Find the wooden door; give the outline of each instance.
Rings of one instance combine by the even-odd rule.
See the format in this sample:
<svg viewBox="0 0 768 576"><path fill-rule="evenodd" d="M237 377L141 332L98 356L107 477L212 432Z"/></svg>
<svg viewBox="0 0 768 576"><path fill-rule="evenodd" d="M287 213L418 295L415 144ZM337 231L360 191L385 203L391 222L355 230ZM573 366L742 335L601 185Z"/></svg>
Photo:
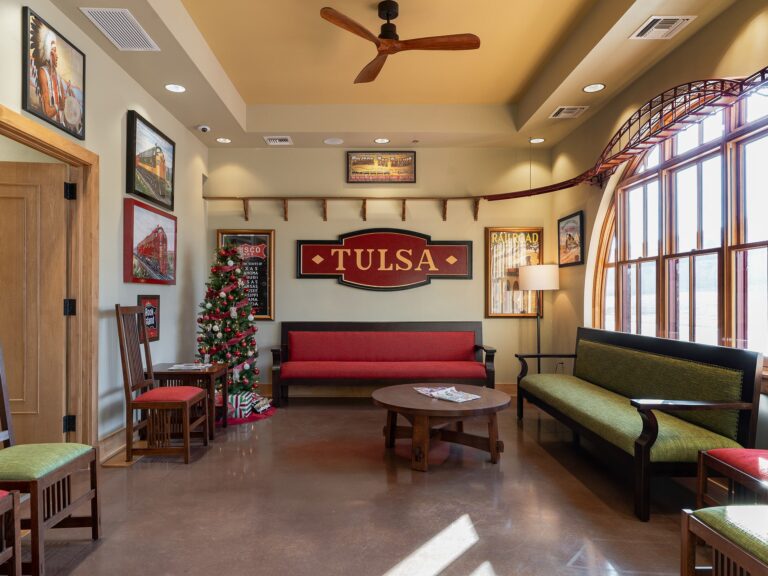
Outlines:
<svg viewBox="0 0 768 576"><path fill-rule="evenodd" d="M67 318L63 315L64 300L67 296L67 255L68 251L67 202L64 197L64 185L68 167L62 164L0 162L0 343L3 347L13 422L17 443L64 441L63 418L67 411Z"/></svg>

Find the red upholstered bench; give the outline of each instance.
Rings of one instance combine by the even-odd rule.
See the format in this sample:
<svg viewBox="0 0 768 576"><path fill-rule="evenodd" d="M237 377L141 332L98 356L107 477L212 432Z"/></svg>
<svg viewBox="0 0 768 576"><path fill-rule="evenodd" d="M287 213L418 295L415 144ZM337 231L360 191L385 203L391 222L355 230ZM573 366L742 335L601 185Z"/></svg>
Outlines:
<svg viewBox="0 0 768 576"><path fill-rule="evenodd" d="M278 406L288 399L288 385L295 384L386 385L422 382L437 382L474 384L493 388L495 384L494 358L495 349L482 345L482 322L284 322L281 327L281 348L273 348L273 366L272 371L273 403Z"/></svg>

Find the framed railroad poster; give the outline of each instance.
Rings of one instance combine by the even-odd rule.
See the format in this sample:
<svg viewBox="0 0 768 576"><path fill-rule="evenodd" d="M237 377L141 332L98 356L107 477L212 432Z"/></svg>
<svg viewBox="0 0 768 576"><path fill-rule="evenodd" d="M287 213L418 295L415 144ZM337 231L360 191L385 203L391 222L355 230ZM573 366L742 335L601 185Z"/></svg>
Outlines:
<svg viewBox="0 0 768 576"><path fill-rule="evenodd" d="M542 263L543 228L485 228L486 264L486 317L535 317L539 313L536 292L518 290L519 266L537 265Z"/></svg>
<svg viewBox="0 0 768 576"><path fill-rule="evenodd" d="M145 315L145 324L149 342L158 341L160 334L160 295L137 295L137 305L143 307ZM140 337L143 341L143 333L140 332Z"/></svg>
<svg viewBox="0 0 768 576"><path fill-rule="evenodd" d="M217 247L221 247L226 244L232 244L236 246L244 264L244 275L248 292L248 302L254 310L254 315L257 320L274 320L274 230L220 229L217 232Z"/></svg>

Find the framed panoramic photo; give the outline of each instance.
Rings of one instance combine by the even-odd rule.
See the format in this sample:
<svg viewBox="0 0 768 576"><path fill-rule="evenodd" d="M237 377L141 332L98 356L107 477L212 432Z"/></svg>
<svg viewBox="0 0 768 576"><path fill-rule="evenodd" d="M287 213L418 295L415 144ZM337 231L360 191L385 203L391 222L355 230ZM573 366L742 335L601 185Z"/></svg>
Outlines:
<svg viewBox="0 0 768 576"><path fill-rule="evenodd" d="M149 342L160 340L160 295L137 295L137 305L143 307L145 316L145 324ZM140 338L143 343L143 333L140 332Z"/></svg>
<svg viewBox="0 0 768 576"><path fill-rule="evenodd" d="M583 243L584 231L584 214L582 210L575 213L564 217L558 220L558 263L560 267L579 265L584 263L584 247Z"/></svg>
<svg viewBox="0 0 768 576"><path fill-rule="evenodd" d="M416 183L416 153L412 151L347 151L347 183Z"/></svg>
<svg viewBox="0 0 768 576"><path fill-rule="evenodd" d="M543 251L543 228L485 228L486 264L486 317L534 317L539 313L536 292L518 290L519 267L524 266L541 264Z"/></svg>
<svg viewBox="0 0 768 576"><path fill-rule="evenodd" d="M124 283L176 284L176 275L177 219L173 216L144 203L125 197L124 202Z"/></svg>
<svg viewBox="0 0 768 576"><path fill-rule="evenodd" d="M226 244L232 244L236 246L244 263L244 275L248 292L248 299L257 320L274 320L274 230L220 229L217 232L217 247L221 247Z"/></svg>
<svg viewBox="0 0 768 576"><path fill-rule="evenodd" d="M85 55L29 7L24 7L23 12L22 61L22 109L46 121L69 134L81 140L85 139Z"/></svg>
<svg viewBox="0 0 768 576"><path fill-rule="evenodd" d="M127 154L126 177L127 193L138 196L162 208L172 211L174 207L175 145L173 141L135 111L129 109L127 119Z"/></svg>

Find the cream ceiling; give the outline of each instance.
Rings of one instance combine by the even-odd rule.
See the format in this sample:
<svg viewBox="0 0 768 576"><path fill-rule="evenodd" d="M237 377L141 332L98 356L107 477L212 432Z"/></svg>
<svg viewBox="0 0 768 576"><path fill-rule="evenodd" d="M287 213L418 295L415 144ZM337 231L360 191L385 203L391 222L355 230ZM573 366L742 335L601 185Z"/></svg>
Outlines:
<svg viewBox="0 0 768 576"><path fill-rule="evenodd" d="M514 101L524 90L535 71L595 0L401 0L399 17L394 21L401 39L472 32L481 38L481 47L475 51L452 52L414 51L390 57L378 79L368 85L353 85L354 76L376 55L375 45L321 19L319 13L322 6L330 6L350 17L378 35L381 23L375 1L345 0L287 0L275 1L231 0L224 2L205 0L181 0L247 104L326 104L349 103L382 104L500 104Z"/></svg>
<svg viewBox="0 0 768 576"><path fill-rule="evenodd" d="M264 147L264 135L290 135L298 147L320 147L327 137L343 137L345 148L370 147L374 137L389 137L391 147L527 146L529 136L545 137L544 147L550 147L591 117L629 84L727 9L735 0L401 0L397 27L401 38L472 32L481 37L481 48L467 52L413 51L391 55L378 79L370 84L352 84L356 75L375 55L374 45L323 20L318 11L328 4L378 34L380 22L373 0L51 0L152 95L193 131L198 124L211 125L211 132L197 135L207 145L216 148L219 135L233 139L230 147ZM119 52L79 11L79 6L128 8L160 47L161 52L139 53ZM698 17L671 41L635 41L628 38L650 15L694 15ZM577 120L554 120L547 118L557 105L587 105L590 109ZM606 83L606 91L585 95L580 88L592 82ZM189 89L183 94L171 94L162 88L168 83L181 83Z"/></svg>

